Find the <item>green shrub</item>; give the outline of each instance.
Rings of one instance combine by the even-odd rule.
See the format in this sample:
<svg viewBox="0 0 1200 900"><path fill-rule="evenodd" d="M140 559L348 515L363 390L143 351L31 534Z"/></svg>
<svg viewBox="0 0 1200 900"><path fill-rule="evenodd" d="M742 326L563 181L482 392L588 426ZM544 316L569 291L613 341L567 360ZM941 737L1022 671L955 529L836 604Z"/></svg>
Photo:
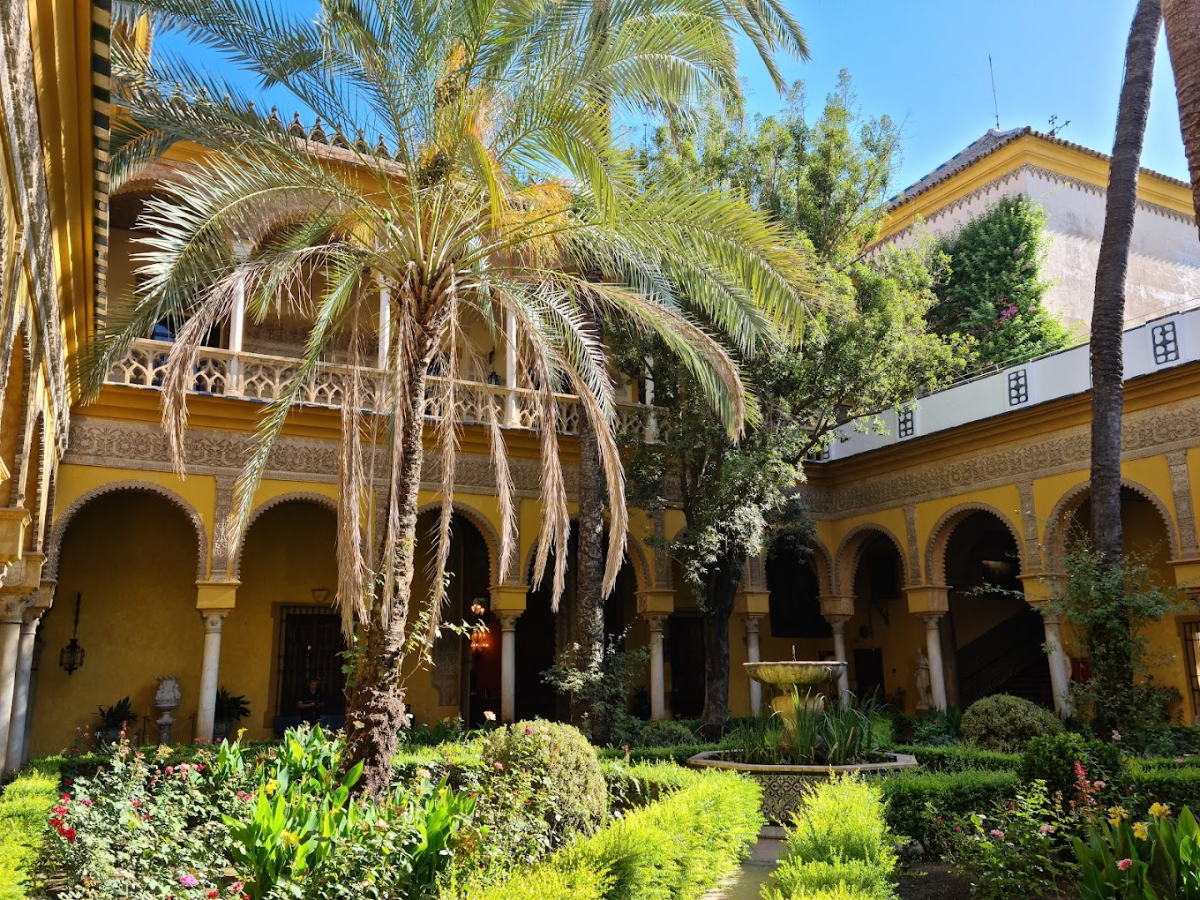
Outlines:
<svg viewBox="0 0 1200 900"><path fill-rule="evenodd" d="M1170 758L1200 754L1200 728L1178 724L1171 724L1146 728L1140 736L1142 752L1149 756L1158 756Z"/></svg>
<svg viewBox="0 0 1200 900"><path fill-rule="evenodd" d="M976 770L999 771L1016 771L1020 768L1022 760L1021 754L979 749L959 744L940 746L900 746L895 748L895 752L913 755L924 770L934 772L958 772Z"/></svg>
<svg viewBox="0 0 1200 900"><path fill-rule="evenodd" d="M640 747L647 748L660 748L675 747L693 744L695 740L695 734L681 723L674 721L665 720L647 722L638 729L636 744Z"/></svg>
<svg viewBox="0 0 1200 900"><path fill-rule="evenodd" d="M659 748L642 748L632 747L628 750L621 748L610 748L600 749L598 753L601 759L625 760L631 762L671 761L685 766L689 758L699 753L721 749L723 745L708 743L705 744L693 744Z"/></svg>
<svg viewBox="0 0 1200 900"><path fill-rule="evenodd" d="M964 740L968 743L984 749L1003 751L1022 751L1033 738L1041 735L1062 733L1064 729L1063 723L1054 713L1029 701L1007 695L996 695L976 701L964 714L961 727Z"/></svg>
<svg viewBox="0 0 1200 900"><path fill-rule="evenodd" d="M894 896L892 881L896 867L894 840L886 824L884 803L877 787L858 778L842 777L816 785L796 813L787 838L788 853L775 871L774 882L763 891L764 900L788 900L848 889L852 896L866 900L885 900Z"/></svg>
<svg viewBox="0 0 1200 900"><path fill-rule="evenodd" d="M0 900L26 900L26 888L31 880L38 850L46 830L46 822L58 798L59 780L56 772L31 768L21 773L0 793Z"/></svg>
<svg viewBox="0 0 1200 900"><path fill-rule="evenodd" d="M1013 799L1019 787L1019 778L1015 772L995 772L967 770L955 773L902 772L879 780L878 785L887 802L886 815L889 827L897 834L917 841L927 848L940 846L944 841L944 829L976 812L992 808L996 803Z"/></svg>
<svg viewBox="0 0 1200 900"><path fill-rule="evenodd" d="M1169 769L1143 765L1140 761L1134 760L1128 765L1127 776L1129 787L1136 795L1147 803L1160 802L1177 809L1187 806L1193 809L1200 809L1200 769L1189 767Z"/></svg>
<svg viewBox="0 0 1200 900"><path fill-rule="evenodd" d="M516 723L493 731L483 741L481 756L484 769L530 778L535 794L545 803L555 837L559 840L574 832L592 833L601 823L607 814L607 787L595 749L581 733L570 725L536 720Z"/></svg>
<svg viewBox="0 0 1200 900"><path fill-rule="evenodd" d="M1021 776L1027 784L1039 779L1044 782L1051 796L1058 792L1068 800L1074 795L1078 780L1076 764L1082 765L1088 779L1092 781L1100 780L1114 787L1124 780L1124 767L1119 748L1113 744L1085 738L1075 733L1037 736L1029 744L1022 758Z"/></svg>
<svg viewBox="0 0 1200 900"><path fill-rule="evenodd" d="M747 856L763 823L760 811L761 791L755 783L728 772L697 772L690 785L657 802L632 811L532 868L519 871L502 883L488 885L477 878L472 885L451 887L443 896L476 900L669 900L698 897L733 870Z"/></svg>
<svg viewBox="0 0 1200 900"><path fill-rule="evenodd" d="M698 770L689 769L670 762L650 763L626 763L614 760L603 760L601 764L608 787L610 806L614 811L622 811L647 805L692 784L699 775Z"/></svg>

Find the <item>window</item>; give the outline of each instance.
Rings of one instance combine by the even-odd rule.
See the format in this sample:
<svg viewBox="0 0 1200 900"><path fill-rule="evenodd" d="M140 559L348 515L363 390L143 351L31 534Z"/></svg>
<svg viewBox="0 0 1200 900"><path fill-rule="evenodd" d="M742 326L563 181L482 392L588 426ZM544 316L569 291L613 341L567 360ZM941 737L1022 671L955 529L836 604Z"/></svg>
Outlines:
<svg viewBox="0 0 1200 900"><path fill-rule="evenodd" d="M1183 623L1182 628L1182 636L1184 647L1186 663L1189 674L1189 681L1193 712L1200 717L1200 621Z"/></svg>
<svg viewBox="0 0 1200 900"><path fill-rule="evenodd" d="M1026 403L1029 399L1029 389L1027 369L1021 369L1008 374L1008 402L1010 407Z"/></svg>
<svg viewBox="0 0 1200 900"><path fill-rule="evenodd" d="M1156 366L1180 360L1180 353L1175 323L1171 321L1152 327L1151 332L1154 361Z"/></svg>
<svg viewBox="0 0 1200 900"><path fill-rule="evenodd" d="M345 678L341 654L344 648L340 615L325 606L284 606L280 611L281 628L277 666L276 716L285 719L298 716L296 706L311 679L318 679L324 702L324 714L336 716L344 714L344 690Z"/></svg>
<svg viewBox="0 0 1200 900"><path fill-rule="evenodd" d="M915 432L914 411L912 407L907 407L902 409L898 413L898 434L901 439L907 438L913 436Z"/></svg>

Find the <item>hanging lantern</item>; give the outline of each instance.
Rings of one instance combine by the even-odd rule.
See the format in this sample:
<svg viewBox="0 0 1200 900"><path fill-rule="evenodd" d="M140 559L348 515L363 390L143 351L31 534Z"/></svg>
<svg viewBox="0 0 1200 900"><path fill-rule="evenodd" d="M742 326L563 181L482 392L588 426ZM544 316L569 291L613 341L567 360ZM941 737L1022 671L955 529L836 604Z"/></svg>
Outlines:
<svg viewBox="0 0 1200 900"><path fill-rule="evenodd" d="M81 600L81 593L77 593L73 634L68 644L60 650L59 659L59 665L69 676L76 670L83 667L85 654L84 648L80 645L77 639Z"/></svg>
<svg viewBox="0 0 1200 900"><path fill-rule="evenodd" d="M472 653L480 654L485 652L491 647L490 633L485 624L481 623L471 631L471 649Z"/></svg>

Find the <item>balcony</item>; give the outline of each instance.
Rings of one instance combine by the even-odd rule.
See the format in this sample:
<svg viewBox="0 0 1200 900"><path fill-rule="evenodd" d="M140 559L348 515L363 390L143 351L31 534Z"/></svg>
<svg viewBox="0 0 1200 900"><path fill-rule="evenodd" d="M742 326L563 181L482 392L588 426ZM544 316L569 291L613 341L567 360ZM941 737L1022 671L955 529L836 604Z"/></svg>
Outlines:
<svg viewBox="0 0 1200 900"><path fill-rule="evenodd" d="M217 348L202 347L195 363L191 394L270 403L279 398L300 367L299 360ZM534 430L540 429L535 393L531 390L458 379L455 390L456 417L465 424L482 424L489 421L489 406L504 428ZM139 388L160 389L172 343L144 339L135 341L124 358L113 365L105 379L107 384ZM304 385L298 406L336 409L342 404L350 374L349 366L325 364ZM620 404L617 413L619 429L639 434L644 440L653 440L654 427L651 406ZM558 431L563 434L577 434L581 411L576 396L556 393L559 414ZM383 370L370 368L362 386L365 409L375 410L382 392ZM443 391L436 389L443 378L429 377L425 413L427 419L440 420L444 413Z"/></svg>

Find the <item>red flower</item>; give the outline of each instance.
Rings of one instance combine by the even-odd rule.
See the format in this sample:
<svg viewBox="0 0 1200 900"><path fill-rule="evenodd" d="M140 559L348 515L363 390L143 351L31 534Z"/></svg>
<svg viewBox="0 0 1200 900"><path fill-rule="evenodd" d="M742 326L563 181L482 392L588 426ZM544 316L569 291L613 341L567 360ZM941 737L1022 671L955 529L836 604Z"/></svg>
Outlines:
<svg viewBox="0 0 1200 900"><path fill-rule="evenodd" d="M218 897L218 891L214 889L207 892L205 896L211 900Z"/></svg>
<svg viewBox="0 0 1200 900"><path fill-rule="evenodd" d="M70 798L69 794L63 793L60 797L61 801L69 802Z"/></svg>
<svg viewBox="0 0 1200 900"><path fill-rule="evenodd" d="M68 842L73 843L76 837L76 832L74 827L61 828L60 826L59 832Z"/></svg>

